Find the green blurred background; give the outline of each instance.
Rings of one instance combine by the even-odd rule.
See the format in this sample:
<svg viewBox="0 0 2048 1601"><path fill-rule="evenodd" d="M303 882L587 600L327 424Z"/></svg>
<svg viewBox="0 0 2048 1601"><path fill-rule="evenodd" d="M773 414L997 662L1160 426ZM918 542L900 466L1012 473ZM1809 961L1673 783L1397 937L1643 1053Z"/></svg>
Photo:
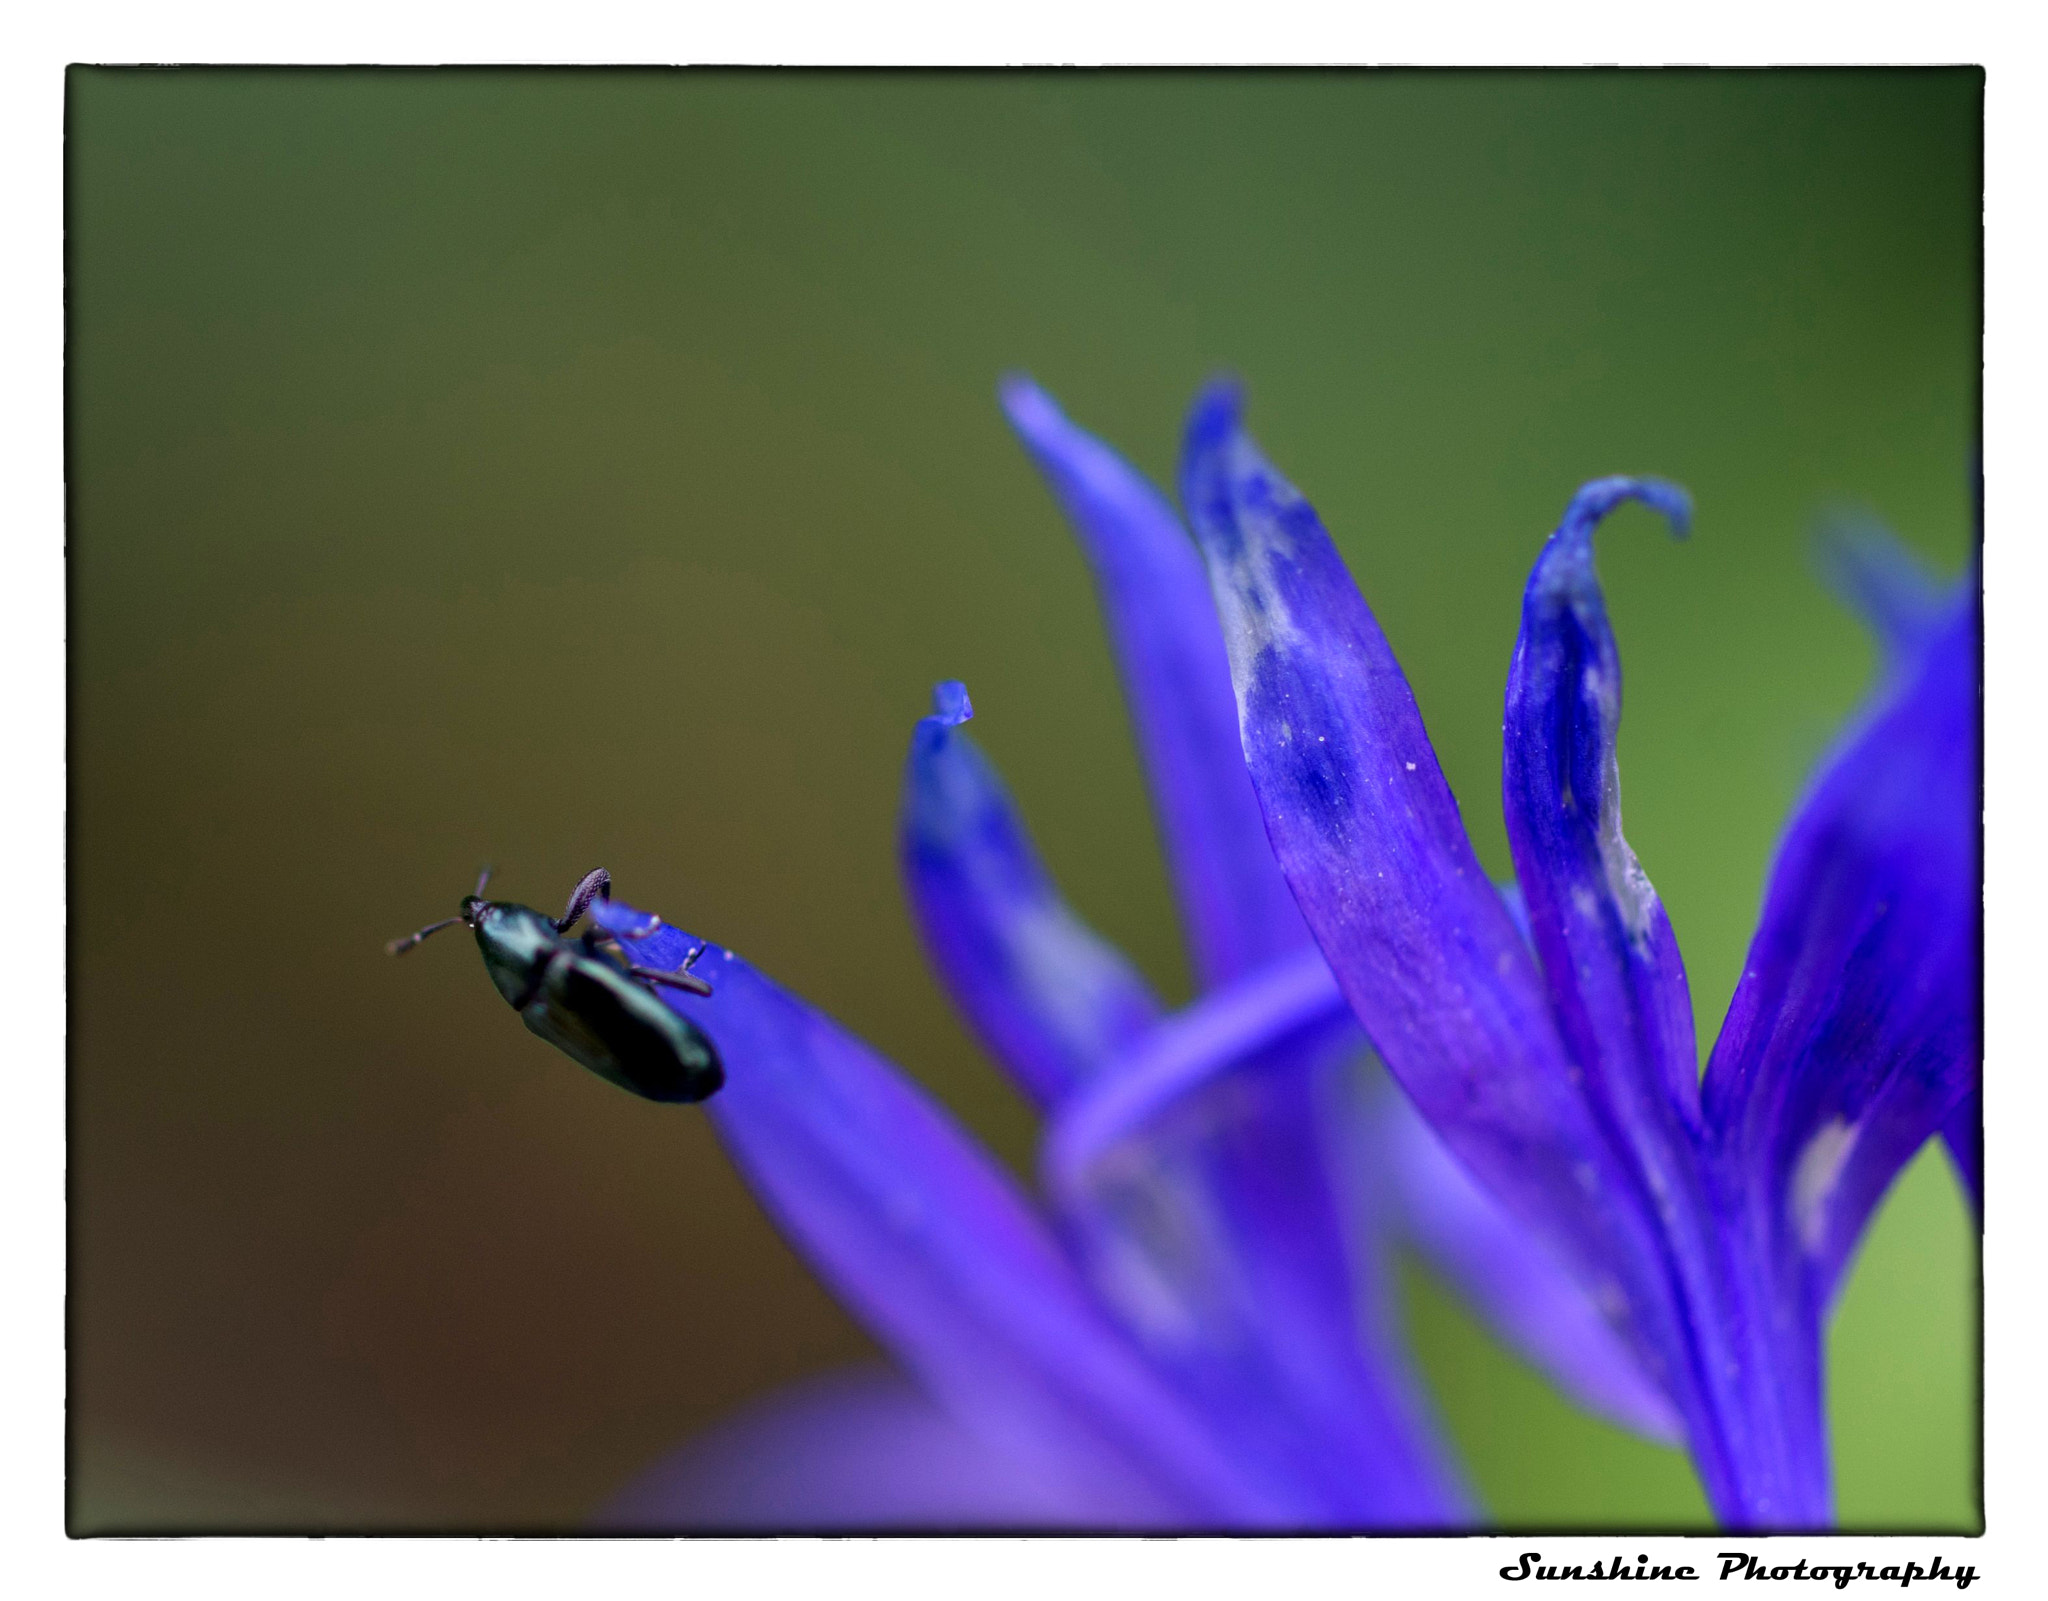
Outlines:
<svg viewBox="0 0 2048 1601"><path fill-rule="evenodd" d="M1028 367L1082 420L1169 482L1182 406L1219 365L1244 375L1262 443L1319 506L1405 663L1484 860L1506 871L1497 800L1499 701L1527 565L1577 482L1624 469L1678 477L1698 498L1697 537L1673 547L1640 511L1619 516L1601 555L1628 672L1627 827L1686 948L1704 1045L1728 1001L1787 804L1873 668L1868 642L1813 578L1808 532L1825 506L1867 506L1951 572L1970 552L1978 329L1980 73L895 75L78 71L69 80L71 1502L74 1529L568 1528L652 1457L778 1383L873 1351L760 1216L696 1113L634 1102L522 1031L456 941L393 965L381 941L449 911L489 860L502 894L549 904L596 862L632 897L740 949L875 1041L1025 1171L1033 1120L964 1033L922 963L893 875L892 822L901 753L934 679L957 675L1072 899L1177 998L1186 974L1117 686L1082 561L993 404L998 373ZM1844 1299L1830 1349L1841 1514L1850 1525L1977 1526L1976 1236L1944 1158L1926 1152L1885 1206ZM1416 1268L1404 1280L1424 1366L1494 1516L1518 1526L1694 1525L1705 1511L1689 1468L1558 1401Z"/></svg>

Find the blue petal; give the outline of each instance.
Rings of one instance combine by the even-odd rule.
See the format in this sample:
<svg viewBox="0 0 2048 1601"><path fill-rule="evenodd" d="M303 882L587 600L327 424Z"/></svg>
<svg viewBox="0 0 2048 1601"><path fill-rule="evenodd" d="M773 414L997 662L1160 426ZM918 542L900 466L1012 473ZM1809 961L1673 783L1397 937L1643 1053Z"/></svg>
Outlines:
<svg viewBox="0 0 2048 1601"><path fill-rule="evenodd" d="M1668 1169L1699 1126L1697 1054L1683 963L1665 911L1622 834L1616 745L1623 692L1619 660L1593 561L1593 533L1600 520L1625 500L1637 499L1660 511L1683 533L1690 511L1682 490L1653 480L1609 478L1581 488L1537 560L1526 588L1521 629L1509 670L1503 733L1503 799L1508 837L1534 946L1542 962L1565 1041L1611 1125L1618 1127L1642 1160Z"/></svg>
<svg viewBox="0 0 2048 1601"><path fill-rule="evenodd" d="M916 724L907 763L899 828L899 854L910 902L929 956L957 1003L1000 1061L1041 1106L1057 1105L1157 1016L1158 1006L1146 985L1119 953L1085 926L1061 899L994 768L957 726L973 715L963 685L947 681L934 690L934 713Z"/></svg>
<svg viewBox="0 0 2048 1601"><path fill-rule="evenodd" d="M1685 1347L1658 1236L1632 1173L1601 1134L1576 1081L1532 955L1476 859L1398 663L1309 504L1270 468L1241 427L1236 392L1219 386L1199 400L1188 427L1182 498L1207 557L1230 654L1246 757L1279 864L1351 1005L1394 1077L1447 1144L1511 1211L1540 1229L1663 1387L1683 1382L1679 1355Z"/></svg>
<svg viewBox="0 0 2048 1601"><path fill-rule="evenodd" d="M1634 1352L1617 1336L1576 1279L1466 1171L1403 1095L1386 1093L1375 1098L1369 1144L1386 1175L1402 1230L1499 1336L1581 1406L1657 1442L1683 1444L1685 1428L1668 1397L1645 1375ZM1515 882L1495 886L1523 940L1531 939L1525 900Z"/></svg>
<svg viewBox="0 0 2048 1601"><path fill-rule="evenodd" d="M1936 638L1955 603L1954 594L1915 551L1873 517L1839 514L1822 525L1817 546L1824 572L1836 592L1859 613L1884 645L1888 673L1909 672L1921 652ZM1943 1124L1942 1134L1963 1185L1982 1215L1982 1126L1981 1093L1974 1089Z"/></svg>
<svg viewBox="0 0 2048 1601"><path fill-rule="evenodd" d="M1050 1192L1105 1294L1156 1361L1229 1433L1236 1456L1318 1507L1313 1523L1340 1528L1425 1528L1468 1523L1471 1509L1406 1365L1386 1296L1386 1267L1357 1236L1348 1165L1359 1153L1334 1143L1354 1120L1340 1096L1362 1042L1320 955L1311 948L1214 993L1160 1025L1052 1123L1044 1166Z"/></svg>
<svg viewBox="0 0 2048 1601"><path fill-rule="evenodd" d="M1841 743L1791 822L1770 876L1762 918L1703 1085L1708 1118L1760 1187L1773 1228L1793 1258L1803 1260L1815 1299L1826 1304L1878 1198L1917 1148L1959 1113L1980 1084L1979 611L1972 585L1916 660Z"/></svg>
<svg viewBox="0 0 2048 1601"><path fill-rule="evenodd" d="M1627 1164L1639 1201L1660 1223L1673 1295L1682 1310L1659 1336L1671 1360L1665 1387L1687 1417L1689 1440L1710 1498L1725 1520L1744 1523L1825 1523L1829 1490L1816 1374L1817 1328L1742 1242L1731 1252L1722 1173L1711 1165L1700 1108L1691 1008L1680 953L1661 904L1622 835L1616 746L1621 703L1620 663L1594 567L1592 537L1599 520L1626 499L1642 500L1684 533L1690 510L1681 490L1650 480L1611 477L1583 487L1539 556L1526 589L1522 627L1509 672L1504 727L1503 793L1510 847L1561 1031L1601 1127Z"/></svg>
<svg viewBox="0 0 2048 1601"><path fill-rule="evenodd" d="M1348 1008L1320 952L1311 948L1290 955L1168 1017L1135 1041L1087 1096L1064 1108L1049 1127L1043 1166L1055 1188L1078 1175L1101 1154L1128 1139L1186 1097L1239 1070L1244 1062L1276 1045L1317 1037L1328 1024L1349 1019Z"/></svg>
<svg viewBox="0 0 2048 1601"><path fill-rule="evenodd" d="M1703 1160L1696 1046L1684 966L1668 917L1622 833L1617 747L1622 691L1620 661L1593 563L1593 534L1601 519L1626 500L1643 501L1684 533L1691 510L1682 490L1654 480L1614 477L1581 488L1533 566L1507 683L1503 729L1503 804L1511 853L1525 901L1529 936L1543 967L1558 1024L1588 1103L1626 1166L1639 1206L1659 1219L1675 1295L1692 1313L1667 1325L1669 1392L1692 1412L1710 1491L1724 1470L1731 1479L1748 1475L1744 1397L1728 1393L1724 1375L1739 1364L1724 1343L1731 1311L1710 1175Z"/></svg>
<svg viewBox="0 0 2048 1601"><path fill-rule="evenodd" d="M1613 1422L1661 1443L1683 1444L1685 1427L1670 1401L1643 1373L1632 1352L1608 1325L1573 1277L1469 1176L1403 1096L1382 1096L1380 1140L1406 1231L1475 1310L1511 1346L1581 1405Z"/></svg>
<svg viewBox="0 0 2048 1601"><path fill-rule="evenodd" d="M1398 1340L1358 1332L1358 1303L1384 1291L1379 1263L1360 1271L1327 1144L1329 1080L1362 1045L1275 863L1243 761L1226 656L1201 561L1164 499L1111 450L1067 421L1043 390L1019 378L1004 385L1004 406L1068 514L1090 558L1123 675L1205 999L1143 1040L1053 1122L1046 1170L1098 1278L1155 1352L1272 1472L1320 1488L1328 1520L1364 1526L1436 1526L1465 1517L1467 1504L1401 1362ZM1281 1016L1305 993L1312 1013L1294 1026Z"/></svg>
<svg viewBox="0 0 2048 1601"><path fill-rule="evenodd" d="M1328 1111L1316 1092L1335 1055L1355 1053L1363 1043L1314 944L1150 1028L1151 1007L1118 959L1073 920L1035 859L990 767L956 730L966 706L958 685L940 685L939 712L917 728L906 789L904 860L920 925L951 990L981 1031L1052 1107L1048 1169L1051 1190L1095 1280L1149 1352L1228 1434L1234 1455L1306 1507L1319 1527L1434 1527L1465 1519L1467 1505L1390 1341L1361 1348L1354 1258L1320 1142ZM1148 1004L1101 1003L1133 993Z"/></svg>
<svg viewBox="0 0 2048 1601"><path fill-rule="evenodd" d="M1300 1511L1266 1497L1223 1453L1205 1422L1165 1386L1103 1314L1046 1228L1000 1169L938 1109L869 1048L728 951L712 948L695 966L715 992L703 999L663 989L663 1000L713 1035L727 1068L727 1087L706 1106L722 1140L765 1208L841 1299L939 1400L1002 1453L1122 1505L1141 1495L1162 1522L1287 1523ZM675 967L695 942L614 900L591 908L598 924L623 938L647 966Z"/></svg>
<svg viewBox="0 0 2048 1601"><path fill-rule="evenodd" d="M592 1521L605 1532L750 1531L1143 1529L1159 1527L1154 1511L1081 1496L1071 1484L992 1449L906 1380L885 1370L840 1372L800 1382L718 1423L641 1474Z"/></svg>
<svg viewBox="0 0 2048 1601"><path fill-rule="evenodd" d="M1092 565L1188 934L1198 986L1206 989L1309 942L1308 932L1275 863L1242 759L1229 667L1201 560L1171 507L1151 484L1105 445L1067 420L1046 392L1021 375L1001 386L1003 408L1066 513Z"/></svg>
<svg viewBox="0 0 2048 1601"><path fill-rule="evenodd" d="M1866 516L1838 513L1824 521L1818 533L1817 552L1825 579L1879 636L1893 665L1909 661L1937 635L1950 609L1951 597L1924 561L1882 524Z"/></svg>

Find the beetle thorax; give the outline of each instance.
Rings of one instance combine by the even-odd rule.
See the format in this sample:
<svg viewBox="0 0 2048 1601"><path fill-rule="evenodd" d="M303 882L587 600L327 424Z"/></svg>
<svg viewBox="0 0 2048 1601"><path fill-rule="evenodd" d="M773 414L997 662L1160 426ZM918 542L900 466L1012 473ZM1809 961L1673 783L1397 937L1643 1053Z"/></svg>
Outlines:
<svg viewBox="0 0 2048 1601"><path fill-rule="evenodd" d="M492 980L506 1000L515 1006L523 1006L535 991L547 962L564 946L550 919L529 907L511 903L477 902L471 910L471 924Z"/></svg>

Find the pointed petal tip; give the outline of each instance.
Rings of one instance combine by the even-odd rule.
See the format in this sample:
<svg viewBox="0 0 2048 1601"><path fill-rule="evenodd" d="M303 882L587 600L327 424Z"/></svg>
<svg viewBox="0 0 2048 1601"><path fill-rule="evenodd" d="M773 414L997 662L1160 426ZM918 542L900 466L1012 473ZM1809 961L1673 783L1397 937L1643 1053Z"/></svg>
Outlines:
<svg viewBox="0 0 2048 1601"><path fill-rule="evenodd" d="M1114 1055L1134 1032L1150 1025L1158 1010L1144 985L1118 952L1086 926L1063 900L997 770L959 725L972 713L963 684L946 680L934 689L934 713L919 720L911 737L898 818L898 859L914 922L947 991L998 1061L1041 1108L1054 1107Z"/></svg>
<svg viewBox="0 0 2048 1601"><path fill-rule="evenodd" d="M1264 462L1243 426L1244 395L1242 386L1233 376L1221 375L1210 380L1197 395L1190 408L1184 429L1180 476L1180 495L1188 526L1208 559L1236 555L1246 533L1236 503L1248 480Z"/></svg>
<svg viewBox="0 0 2048 1601"><path fill-rule="evenodd" d="M1063 414L1054 398L1023 372L1010 372L997 390L1014 435L1038 468L1087 558L1114 648L1198 973L1206 985L1231 975L1307 940L1293 897L1278 873L1243 762L1228 660L1206 566L1181 517L1155 484L1109 444ZM928 737L948 739L943 727Z"/></svg>
<svg viewBox="0 0 2048 1601"><path fill-rule="evenodd" d="M1037 383L1031 375L1019 369L1002 374L997 386L998 401L1011 425L1021 433L1030 434L1062 424L1067 420L1050 393Z"/></svg>
<svg viewBox="0 0 2048 1601"><path fill-rule="evenodd" d="M935 684L932 694L932 719L946 727L956 727L972 719L974 712L964 681L946 680Z"/></svg>
<svg viewBox="0 0 2048 1601"><path fill-rule="evenodd" d="M1810 549L1823 584L1878 637L1894 665L1910 657L1938 633L1962 592L1960 587L1942 582L1930 564L1877 517L1858 507L1838 506L1826 509L1816 521Z"/></svg>
<svg viewBox="0 0 2048 1601"><path fill-rule="evenodd" d="M1242 382L1230 374L1219 374L1208 381L1198 393L1190 408L1185 431L1187 454L1191 457L1220 443L1241 426L1244 403L1244 392Z"/></svg>

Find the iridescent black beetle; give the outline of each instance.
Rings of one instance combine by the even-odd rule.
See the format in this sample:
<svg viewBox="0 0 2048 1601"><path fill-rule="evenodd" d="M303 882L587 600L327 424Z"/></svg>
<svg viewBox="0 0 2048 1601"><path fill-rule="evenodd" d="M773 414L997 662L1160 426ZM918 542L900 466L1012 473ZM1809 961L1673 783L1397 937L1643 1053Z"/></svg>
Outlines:
<svg viewBox="0 0 2048 1601"><path fill-rule="evenodd" d="M567 933L595 899L609 898L610 878L604 869L593 870L578 883L561 918L551 918L527 906L483 899L490 872L487 867L457 915L386 944L387 953L400 956L439 930L462 924L473 931L494 985L530 1030L600 1076L644 1098L660 1102L698 1102L718 1091L725 1079L713 1041L662 1002L649 986L661 985L708 997L712 986L688 971L705 948L700 944L675 971L632 964L618 940L595 932L572 938Z"/></svg>

